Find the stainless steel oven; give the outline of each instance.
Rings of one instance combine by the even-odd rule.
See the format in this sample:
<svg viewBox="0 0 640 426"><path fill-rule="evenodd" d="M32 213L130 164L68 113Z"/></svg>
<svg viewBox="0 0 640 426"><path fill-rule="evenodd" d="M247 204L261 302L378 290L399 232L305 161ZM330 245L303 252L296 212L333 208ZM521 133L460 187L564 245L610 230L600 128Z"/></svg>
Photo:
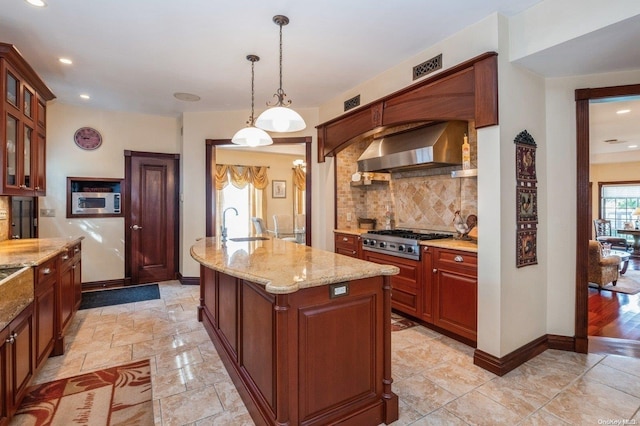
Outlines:
<svg viewBox="0 0 640 426"><path fill-rule="evenodd" d="M363 250L371 251L414 260L420 260L420 256L419 241L452 238L452 234L440 233L423 233L400 229L393 230L374 230L361 235Z"/></svg>

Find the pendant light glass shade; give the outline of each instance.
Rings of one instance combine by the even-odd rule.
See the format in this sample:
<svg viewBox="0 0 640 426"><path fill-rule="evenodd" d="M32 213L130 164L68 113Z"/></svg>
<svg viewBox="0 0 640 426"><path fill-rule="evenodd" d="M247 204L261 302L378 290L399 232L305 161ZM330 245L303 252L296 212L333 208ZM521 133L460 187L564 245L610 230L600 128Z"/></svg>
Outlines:
<svg viewBox="0 0 640 426"><path fill-rule="evenodd" d="M259 57L255 55L249 55L245 58L251 62L251 114L249 119L247 122L248 127L242 129L235 133L232 139L232 143L239 145L253 147L271 145L273 142L270 136L265 131L254 126L254 66L255 62L259 61Z"/></svg>
<svg viewBox="0 0 640 426"><path fill-rule="evenodd" d="M280 15L273 16L273 22L277 24L280 28L280 54L279 58L280 84L278 89L274 96L277 100L276 105L267 104L270 108L264 111L256 120L255 125L263 130L277 132L293 132L305 129L306 124L301 116L296 112L288 107L291 103L291 100L285 101L286 94L282 88L282 27L290 22L287 16Z"/></svg>
<svg viewBox="0 0 640 426"><path fill-rule="evenodd" d="M293 132L305 129L306 124L301 116L295 111L289 108L280 106L274 106L264 111L256 120L256 126L262 129L277 132Z"/></svg>
<svg viewBox="0 0 640 426"><path fill-rule="evenodd" d="M252 147L268 145L271 145L273 142L271 138L268 133L263 130L256 127L250 126L251 127L246 127L236 132L232 139L232 143L239 145L243 145Z"/></svg>

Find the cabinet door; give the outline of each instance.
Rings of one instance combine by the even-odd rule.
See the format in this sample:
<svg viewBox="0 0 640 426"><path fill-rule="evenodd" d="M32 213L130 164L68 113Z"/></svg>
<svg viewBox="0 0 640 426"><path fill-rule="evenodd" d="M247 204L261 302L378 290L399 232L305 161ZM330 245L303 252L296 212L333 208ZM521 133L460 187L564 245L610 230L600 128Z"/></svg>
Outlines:
<svg viewBox="0 0 640 426"><path fill-rule="evenodd" d="M361 238L357 235L346 234L340 233L336 233L334 237L335 249L335 253L341 254L352 257L359 258L360 256L360 244Z"/></svg>
<svg viewBox="0 0 640 426"><path fill-rule="evenodd" d="M82 298L82 285L81 270L81 266L80 245L73 248L75 253L74 260L72 267L73 273L74 301L75 299L74 313L78 310L80 306Z"/></svg>
<svg viewBox="0 0 640 426"><path fill-rule="evenodd" d="M5 425L8 421L8 408L7 404L8 400L7 393L8 395L8 387L10 383L10 379L8 367L8 348L10 344L6 342L9 337L9 327L4 327L6 328L0 331L0 425Z"/></svg>
<svg viewBox="0 0 640 426"><path fill-rule="evenodd" d="M422 300L420 318L429 323L433 323L433 307L434 303L433 292L433 273L432 250L425 246L421 248L422 252L422 260L421 258L422 266Z"/></svg>
<svg viewBox="0 0 640 426"><path fill-rule="evenodd" d="M471 340L477 341L477 277L438 267L433 275L434 281L434 310L433 317L435 325Z"/></svg>
<svg viewBox="0 0 640 426"><path fill-rule="evenodd" d="M36 290L34 307L35 311L36 355L36 369L45 362L52 351L55 339L55 279L50 279L36 285Z"/></svg>
<svg viewBox="0 0 640 426"><path fill-rule="evenodd" d="M11 378L11 392L9 396L9 403L11 407L11 412L14 412L18 407L34 374L35 364L34 339L33 316L33 305L31 304L20 313L9 325L10 334L9 353L9 367Z"/></svg>
<svg viewBox="0 0 640 426"><path fill-rule="evenodd" d="M37 139L36 139L32 150L33 154L33 158L32 162L34 169L32 173L33 187L37 196L46 196L46 142L45 135L40 132L37 132Z"/></svg>
<svg viewBox="0 0 640 426"><path fill-rule="evenodd" d="M64 258L64 257L69 255L65 253L63 256L63 266L61 268L61 273L59 279L59 291L58 295L59 305L59 319L58 324L59 328L58 333L60 338L63 336L72 318L76 302L76 292L74 282L74 272L73 263Z"/></svg>

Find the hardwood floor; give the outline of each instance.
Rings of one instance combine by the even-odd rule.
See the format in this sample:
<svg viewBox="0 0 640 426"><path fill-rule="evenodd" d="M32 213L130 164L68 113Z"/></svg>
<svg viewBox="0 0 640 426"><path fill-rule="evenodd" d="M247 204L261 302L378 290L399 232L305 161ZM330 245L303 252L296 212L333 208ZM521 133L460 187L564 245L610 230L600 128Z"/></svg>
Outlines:
<svg viewBox="0 0 640 426"><path fill-rule="evenodd" d="M588 302L588 329L590 352L601 352L640 357L640 293L631 295L603 290L598 293L597 289L590 288ZM640 270L640 259L631 257L628 269Z"/></svg>

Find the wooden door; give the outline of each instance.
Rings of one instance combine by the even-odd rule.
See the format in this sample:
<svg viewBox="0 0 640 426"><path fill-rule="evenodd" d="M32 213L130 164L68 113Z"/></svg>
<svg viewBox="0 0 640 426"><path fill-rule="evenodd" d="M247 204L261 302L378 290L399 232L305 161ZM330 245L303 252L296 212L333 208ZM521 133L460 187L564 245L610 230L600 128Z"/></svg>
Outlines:
<svg viewBox="0 0 640 426"><path fill-rule="evenodd" d="M125 177L127 190L125 194L126 277L130 277L130 284L137 284L175 279L177 266L178 220L178 155L125 151Z"/></svg>

